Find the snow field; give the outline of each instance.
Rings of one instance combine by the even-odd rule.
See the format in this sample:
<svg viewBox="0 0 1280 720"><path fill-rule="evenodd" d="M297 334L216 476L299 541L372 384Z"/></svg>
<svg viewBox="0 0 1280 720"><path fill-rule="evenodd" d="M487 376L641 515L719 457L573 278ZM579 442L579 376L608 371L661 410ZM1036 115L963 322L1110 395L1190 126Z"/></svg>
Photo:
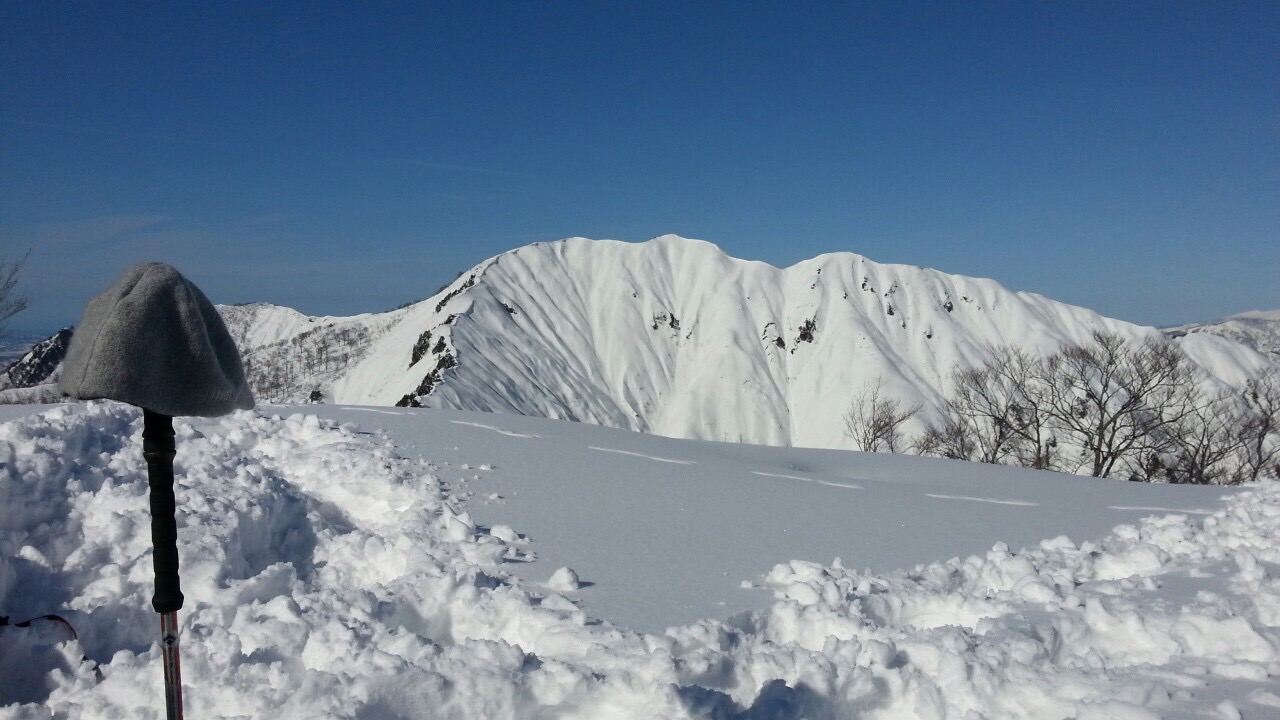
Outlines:
<svg viewBox="0 0 1280 720"><path fill-rule="evenodd" d="M178 525L186 608L181 612L184 693L191 718L429 718L1036 718L1275 717L1280 708L1280 487L1272 483L1230 496L1209 516L1163 515L1121 526L1103 539L1078 543L1061 536L1016 553L1001 544L982 554L878 574L800 561L780 564L752 581L776 596L765 610L645 634L619 630L587 616L574 601L592 589L567 566L542 585L516 579L503 564L538 546L516 527L477 525L426 460L410 460L384 436L309 415L271 416L249 412L218 420L178 421ZM76 624L81 640L41 649L11 632L0 636L0 717L160 718L163 694L151 594L151 566L140 412L114 403L67 406L0 424L0 612L19 618L58 611ZM477 426L492 443L523 442ZM681 562L665 555L634 562ZM655 474L680 467L658 462Z"/></svg>

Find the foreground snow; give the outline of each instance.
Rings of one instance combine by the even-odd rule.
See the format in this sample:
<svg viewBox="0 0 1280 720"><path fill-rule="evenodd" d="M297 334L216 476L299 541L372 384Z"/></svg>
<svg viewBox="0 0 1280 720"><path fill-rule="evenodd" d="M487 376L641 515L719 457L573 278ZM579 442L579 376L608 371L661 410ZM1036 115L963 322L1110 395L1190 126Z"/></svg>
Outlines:
<svg viewBox="0 0 1280 720"><path fill-rule="evenodd" d="M1265 717L1280 714L1280 578L1280 486L1264 485L1244 492L1200 491L1191 504L1214 512L1157 516L1122 526L1100 540L1077 544L1061 536L1013 553L1003 545L965 558L876 574L795 559L740 577L773 594L760 610L649 633L620 629L577 606L608 583L577 565L534 582L509 573L540 553L540 538L520 525L479 524L462 503L497 518L520 503L484 490L485 457L440 456L462 444L420 448L353 424L300 414L283 417L244 413L218 421L179 422L179 532L187 606L181 614L187 707L191 717L492 718L843 718ZM151 576L140 415L120 405L66 406L0 424L0 612L19 618L59 610L80 629L80 641L42 648L15 631L0 635L0 717L159 717L162 694L150 596ZM836 454L790 456L791 473L769 469L766 449L754 449L757 474L744 473L716 444L650 445L663 439L583 427L580 448L568 450L575 427L561 430L560 467L543 457L505 472L547 483L585 457L606 457L616 466L647 462L654 494L677 492L694 466L709 478L742 474L802 493L818 489L875 498L879 458L845 454L863 482L832 480L820 463ZM910 477L893 491L912 487L940 503L918 513L917 527L880 527L885 536L909 538L946 518L959 536L997 520L967 507L1018 514L1054 501L1038 475L1002 471L979 497L963 477L950 495ZM502 455L534 434L526 417L508 423L457 414L438 421L469 434L468 454ZM682 555L647 553L640 537L619 567L695 564L702 548L689 544ZM1099 507L1132 507L1133 485L1087 486ZM799 529L808 518L782 516L773 528L748 527L741 537ZM647 517L654 538L676 525L669 518ZM581 497L580 515L589 517L606 498ZM1150 488L1165 506L1175 488ZM1066 518L1073 532L1098 520ZM616 550L622 541L605 534L595 540ZM707 522L728 532L735 524L727 518ZM807 495L814 511L831 496ZM537 482L519 489L536 496Z"/></svg>

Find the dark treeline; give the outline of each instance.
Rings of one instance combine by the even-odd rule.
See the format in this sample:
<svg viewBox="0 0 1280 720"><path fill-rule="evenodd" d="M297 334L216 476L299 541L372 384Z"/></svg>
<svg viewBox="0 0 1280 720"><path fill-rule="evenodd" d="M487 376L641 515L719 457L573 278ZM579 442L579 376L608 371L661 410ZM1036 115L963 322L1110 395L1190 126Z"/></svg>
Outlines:
<svg viewBox="0 0 1280 720"><path fill-rule="evenodd" d="M1096 332L1089 343L1069 346L1044 359L1009 346L993 348L990 361L979 367L957 371L941 411L911 443L904 440L901 426L921 409L883 396L879 382L855 396L845 419L846 433L862 450L891 452L903 450L925 455L1151 482L1207 484L1234 484L1280 475L1280 378L1273 370L1239 388L1217 387L1181 350L1163 338L1151 338L1135 346L1113 333Z"/></svg>

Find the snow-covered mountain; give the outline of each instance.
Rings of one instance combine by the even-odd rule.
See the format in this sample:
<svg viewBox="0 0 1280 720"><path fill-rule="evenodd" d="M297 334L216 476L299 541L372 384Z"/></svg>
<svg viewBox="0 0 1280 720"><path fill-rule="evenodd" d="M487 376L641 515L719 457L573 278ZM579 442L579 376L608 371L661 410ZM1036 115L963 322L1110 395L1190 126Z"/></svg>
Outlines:
<svg viewBox="0 0 1280 720"><path fill-rule="evenodd" d="M990 345L1014 344L1041 354L1087 340L1095 330L1110 331L1135 340L1160 334L1155 328L1136 326L1031 293L1010 291L994 281L957 276L914 266L880 264L851 253L829 253L784 269L733 258L708 242L665 236L641 244L576 238L522 247L484 261L427 300L389 312L348 317L309 317L290 309L261 304L220 308L246 359L251 384L260 400L433 407L497 412L573 420L676 437L815 447L852 447L841 422L853 395L868 384L883 380L886 394L937 408L955 370L985 362ZM1190 356L1221 380L1238 385L1270 363L1260 353L1218 335L1190 332L1177 340Z"/></svg>
<svg viewBox="0 0 1280 720"><path fill-rule="evenodd" d="M1249 347L1269 357L1275 362L1280 363L1280 309L1269 311L1252 311L1238 314L1214 323L1190 324L1165 329L1164 332L1171 337L1180 338L1193 334L1215 335Z"/></svg>
<svg viewBox="0 0 1280 720"><path fill-rule="evenodd" d="M880 264L851 253L827 254L784 269L731 257L711 243L667 236L639 244L577 238L523 247L482 262L431 299L388 313L350 318L309 318L278 307L226 308L231 331L244 343L259 393L269 399L303 400L313 393L335 403L401 405L501 412L575 420L678 437L820 447L850 447L841 420L855 391L882 379L889 394L936 407L954 369L985 362L990 344L1014 344L1045 354L1104 329L1135 340L1159 333L1033 294L1011 292L995 281L956 276L919 267ZM1247 348L1212 335L1196 334L1181 338L1182 347L1213 374L1233 384L1257 373L1268 361ZM274 389L255 368L289 368Z"/></svg>

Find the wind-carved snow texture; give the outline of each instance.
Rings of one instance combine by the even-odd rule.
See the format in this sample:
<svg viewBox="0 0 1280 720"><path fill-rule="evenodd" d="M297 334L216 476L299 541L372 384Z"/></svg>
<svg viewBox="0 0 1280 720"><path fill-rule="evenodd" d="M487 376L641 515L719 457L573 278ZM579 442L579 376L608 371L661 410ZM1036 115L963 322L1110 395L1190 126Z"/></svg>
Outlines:
<svg viewBox="0 0 1280 720"><path fill-rule="evenodd" d="M664 463L682 465L695 465L696 461L668 458L644 454L625 450L590 446L589 449L597 451L642 458L648 460Z"/></svg>
<svg viewBox="0 0 1280 720"><path fill-rule="evenodd" d="M1280 674L1280 487L1272 482L1227 497L1224 508L1204 518L1181 514L1152 517L1081 545L1060 536L1018 553L999 545L982 554L880 575L800 561L779 564L754 583L776 595L771 607L725 621L707 620L653 635L619 631L590 619L564 594L592 591L569 567L535 589L505 573L503 562L527 552L528 541L510 526L481 527L460 510L428 461L407 461L381 436L305 415L283 418L244 412L217 421L178 422L178 519L186 606L181 614L187 709L192 717L461 718L1047 718L1266 717L1280 707L1274 681ZM161 702L146 511L147 493L138 411L113 404L70 406L1 424L0 605L17 618L59 609L80 629L80 640L42 649L16 633L0 634L0 717L154 717Z"/></svg>
<svg viewBox="0 0 1280 720"><path fill-rule="evenodd" d="M504 429L496 426L473 422L453 420L450 423L489 430L503 436L527 439L536 439L540 437L535 434L521 433Z"/></svg>
<svg viewBox="0 0 1280 720"><path fill-rule="evenodd" d="M797 480L805 482L809 482L831 487L835 487L856 490L866 489L862 486L849 483L841 483L825 480L818 478L810 478L787 474L774 473L759 471L751 471L751 474L763 477Z"/></svg>
<svg viewBox="0 0 1280 720"><path fill-rule="evenodd" d="M1035 502L1020 500L988 498L982 498L976 497L926 493L926 497L945 500L953 500L973 502L979 502L1004 505L1034 507L1039 505Z"/></svg>

